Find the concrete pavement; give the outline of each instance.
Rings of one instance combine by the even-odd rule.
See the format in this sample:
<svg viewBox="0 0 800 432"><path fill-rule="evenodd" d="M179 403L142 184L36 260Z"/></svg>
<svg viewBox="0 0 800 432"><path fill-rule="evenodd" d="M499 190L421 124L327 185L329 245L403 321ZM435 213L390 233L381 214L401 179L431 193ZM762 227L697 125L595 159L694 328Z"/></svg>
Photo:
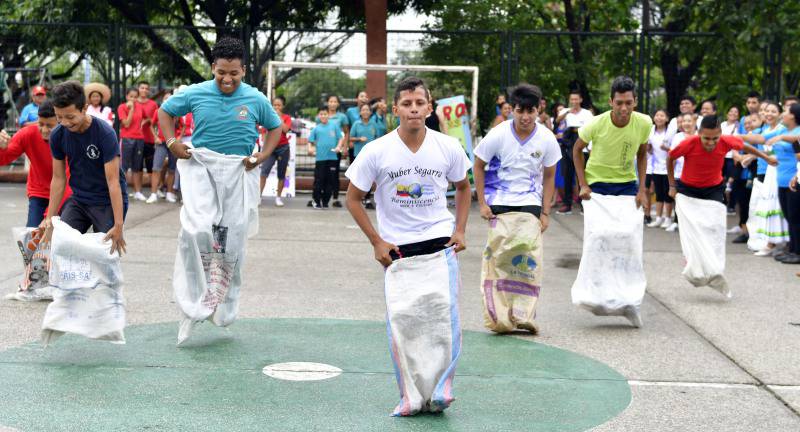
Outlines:
<svg viewBox="0 0 800 432"><path fill-rule="evenodd" d="M612 420L594 428L598 431L663 430L800 431L800 368L797 364L800 340L800 280L794 275L798 268L753 256L737 245L728 245L727 273L735 297L729 303L713 290L694 288L680 276L682 258L677 234L645 229L645 262L649 289L643 305L644 328L632 329L623 317L596 317L571 305L569 293L581 251L582 216L556 216L545 238L545 278L537 314L542 333L537 337L517 336L523 343L563 349L607 365L629 381L631 404ZM265 201L261 211L261 231L249 244L240 314L242 318L340 319L382 322L384 315L381 268L373 261L371 248L344 209L321 211L305 208L306 197L301 196L280 209ZM153 205L132 203L125 226L129 253L123 260L129 326L172 322L176 334L177 309L172 300L170 281L178 231L178 206L161 202ZM486 227L473 208L467 237L468 249L460 255L463 288L460 307L463 328L484 334L479 278ZM0 184L0 263L0 293L12 292L20 271L19 256L11 240L10 228L25 221L24 185ZM45 304L0 301L0 349L18 356L19 347L38 339ZM530 424L559 424L554 411L523 413ZM0 379L15 375L13 355L0 352ZM22 430L46 430L32 422L8 424ZM506 404L537 404L536 400L514 399ZM211 337L225 331L208 327L201 330ZM51 348L68 357L67 343ZM453 424L445 429L470 430L467 424ZM473 405L458 399L451 409ZM98 344L75 341L77 348ZM411 423L401 430L418 430ZM237 334L236 323L228 331ZM0 409L0 425L6 419ZM570 413L580 417L581 409ZM35 355L25 361L37 362ZM238 430L233 422L228 429Z"/></svg>

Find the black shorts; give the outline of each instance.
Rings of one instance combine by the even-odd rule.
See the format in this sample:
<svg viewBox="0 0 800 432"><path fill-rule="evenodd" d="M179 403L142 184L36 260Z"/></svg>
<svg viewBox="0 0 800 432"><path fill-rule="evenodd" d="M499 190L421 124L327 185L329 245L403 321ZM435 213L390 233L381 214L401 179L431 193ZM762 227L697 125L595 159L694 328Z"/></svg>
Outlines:
<svg viewBox="0 0 800 432"><path fill-rule="evenodd" d="M121 167L124 174L130 169L134 172L142 172L143 168L144 154L144 147L145 145L143 140L139 139L121 138Z"/></svg>
<svg viewBox="0 0 800 432"><path fill-rule="evenodd" d="M645 185L648 190L649 190L653 182L653 178L654 174L646 174Z"/></svg>
<svg viewBox="0 0 800 432"><path fill-rule="evenodd" d="M153 172L154 159L155 153L155 145L152 143L145 143L143 149L143 168L147 170L148 174Z"/></svg>
<svg viewBox="0 0 800 432"><path fill-rule="evenodd" d="M515 206L491 205L490 208L493 214L496 215L513 212L518 212L529 213L533 215L537 218L540 218L542 209L542 207L537 205Z"/></svg>
<svg viewBox="0 0 800 432"><path fill-rule="evenodd" d="M655 191L656 198L656 202L660 202L672 204L675 201L670 197L668 192L669 188L668 176L665 174L653 174L652 179Z"/></svg>
<svg viewBox="0 0 800 432"><path fill-rule="evenodd" d="M724 199L725 181L716 186L699 188L688 186L684 184L679 180L677 180L676 188L677 192L692 198L717 201L724 204Z"/></svg>
<svg viewBox="0 0 800 432"><path fill-rule="evenodd" d="M446 237L442 237L424 241L398 246L400 252L399 256L395 251L390 251L390 255L393 261L402 258L408 258L413 256L431 254L438 252L447 248L445 245L449 242L450 238Z"/></svg>
<svg viewBox="0 0 800 432"><path fill-rule="evenodd" d="M114 217L112 205L87 205L76 201L72 196L64 204L61 210L60 215L61 219L71 227L82 233L88 232L89 228L93 228L93 232L108 232L114 225ZM127 211L128 203L123 201L123 221Z"/></svg>

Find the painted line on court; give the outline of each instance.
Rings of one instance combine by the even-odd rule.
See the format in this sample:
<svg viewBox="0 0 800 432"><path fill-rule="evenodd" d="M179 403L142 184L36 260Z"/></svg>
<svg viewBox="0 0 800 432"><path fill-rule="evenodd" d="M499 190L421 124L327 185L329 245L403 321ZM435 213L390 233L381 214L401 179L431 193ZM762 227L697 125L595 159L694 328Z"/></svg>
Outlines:
<svg viewBox="0 0 800 432"><path fill-rule="evenodd" d="M761 386L754 384L730 383L718 383L696 382L647 381L629 380L628 383L631 386L649 386L672 387L706 388L725 389L759 389Z"/></svg>

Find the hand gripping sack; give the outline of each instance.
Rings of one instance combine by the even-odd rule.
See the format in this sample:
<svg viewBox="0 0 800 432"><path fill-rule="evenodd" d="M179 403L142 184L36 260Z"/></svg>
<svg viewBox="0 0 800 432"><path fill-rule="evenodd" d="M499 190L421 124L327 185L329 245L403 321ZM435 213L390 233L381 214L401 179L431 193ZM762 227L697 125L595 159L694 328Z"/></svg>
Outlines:
<svg viewBox="0 0 800 432"><path fill-rule="evenodd" d="M385 270L385 292L387 311L387 331L401 400L393 412L394 416L407 416L422 412L439 412L448 407L453 400L452 387L455 370L461 347L461 332L458 311L458 294L461 287L457 257L452 247L433 254L422 255L396 260Z"/></svg>
<svg viewBox="0 0 800 432"><path fill-rule="evenodd" d="M51 264L49 278L50 283L53 288L53 302L48 305L43 321L42 329L42 341L45 346L64 333L72 333L95 339L124 343L125 309L122 291L123 280L118 252L110 253L110 243L104 241L105 233L82 234L68 225L57 217L53 217L52 222L54 226L51 244Z"/></svg>
<svg viewBox="0 0 800 432"><path fill-rule="evenodd" d="M22 257L24 272L19 282L17 291L5 296L6 299L25 301L52 300L52 290L49 284L49 269L50 243L41 241L43 232L38 229L29 227L25 228L12 228L12 233Z"/></svg>
<svg viewBox="0 0 800 432"><path fill-rule="evenodd" d="M573 304L584 308L597 315L625 315L628 307L640 308L646 287L646 281L643 265L642 251L643 239L643 215L641 210L636 208L635 196L614 196L592 193L590 200L583 201L584 219L583 251L577 277L571 291Z"/></svg>
<svg viewBox="0 0 800 432"><path fill-rule="evenodd" d="M708 286L730 297L728 285L724 276L725 264L726 218L726 209L725 205L717 201L699 199L680 194L676 195L676 211L681 224L679 230L681 245L686 262L682 275L692 284L697 287Z"/></svg>
<svg viewBox="0 0 800 432"><path fill-rule="evenodd" d="M490 221L487 243L484 252L481 275L484 307L485 327L495 332L502 333L522 329L537 333L538 328L535 322L536 305L539 297L542 274L542 248L541 225L538 219L530 213L512 212L499 215Z"/></svg>
<svg viewBox="0 0 800 432"><path fill-rule="evenodd" d="M181 227L174 269L173 286L177 303L185 316L192 321L202 321L210 318L216 326L226 326L234 321L238 313L239 297L245 253L246 239L256 234L258 230L259 187L257 170L246 171L242 162L243 156L220 154L204 148L191 149L191 159L178 161L183 199L183 205L180 213Z"/></svg>

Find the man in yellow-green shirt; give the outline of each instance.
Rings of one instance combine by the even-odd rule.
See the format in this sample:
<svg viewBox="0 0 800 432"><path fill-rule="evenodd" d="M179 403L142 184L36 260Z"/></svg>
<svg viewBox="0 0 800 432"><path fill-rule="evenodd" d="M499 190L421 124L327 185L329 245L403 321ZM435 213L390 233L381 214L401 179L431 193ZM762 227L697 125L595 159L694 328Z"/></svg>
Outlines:
<svg viewBox="0 0 800 432"><path fill-rule="evenodd" d="M647 158L647 144L653 123L649 116L634 111L636 105L635 84L630 77L620 76L613 81L611 91L611 110L595 117L578 130L579 138L573 148L576 173L580 187L580 199L589 200L592 192L605 195L636 195L637 206L642 206L646 201L645 179ZM584 167L582 152L589 142L593 143L588 165Z"/></svg>

